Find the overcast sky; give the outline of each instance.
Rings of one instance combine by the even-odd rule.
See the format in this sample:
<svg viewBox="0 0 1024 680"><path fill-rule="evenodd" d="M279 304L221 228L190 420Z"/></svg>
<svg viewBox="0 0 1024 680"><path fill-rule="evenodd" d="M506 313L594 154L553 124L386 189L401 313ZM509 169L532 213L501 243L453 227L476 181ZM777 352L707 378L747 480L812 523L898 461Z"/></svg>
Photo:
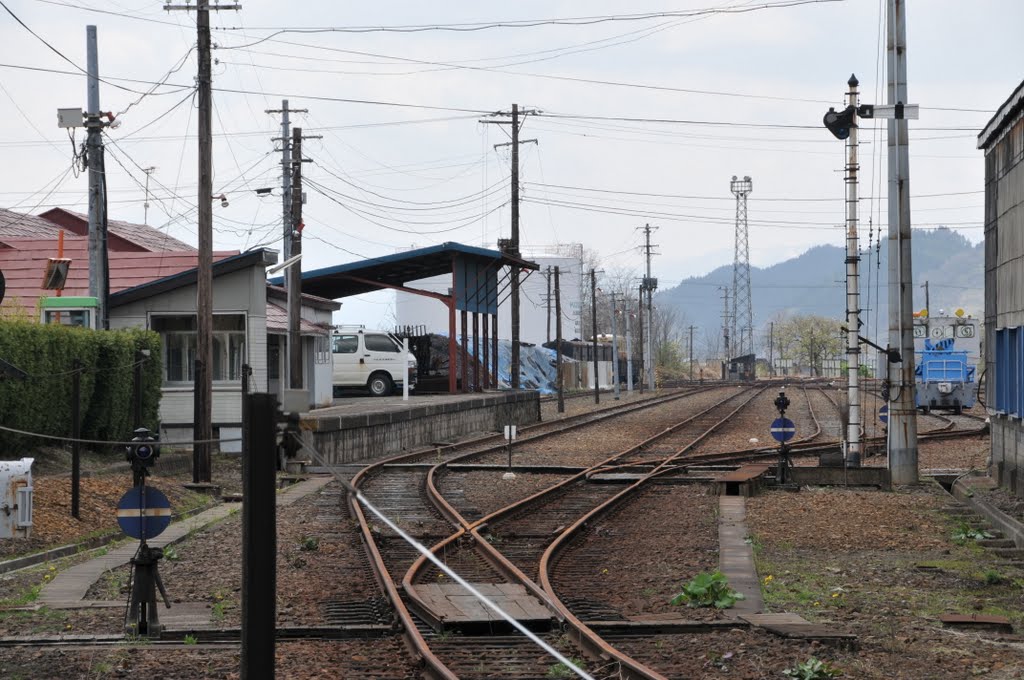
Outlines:
<svg viewBox="0 0 1024 680"><path fill-rule="evenodd" d="M600 253L607 267L641 267L639 227L656 224L654 272L663 288L732 261L734 202L728 186L732 175L753 177L749 207L751 264L762 267L794 256L815 243L842 245L844 148L820 124L829 105L842 106L848 77L857 73L864 103L884 102L884 1L849 0L754 10L781 0L698 0L615 2L331 2L306 0L288 3L248 2L241 11L214 13L214 191L226 194L230 206L214 205L216 249L281 248L279 117L263 113L288 98L305 133L324 137L305 141L307 189L303 267L308 270L451 240L490 247L509 234L509 161L506 128L478 122L514 103L541 114L526 117L521 138L538 140L521 148L523 250L576 241ZM2 0L39 38L0 8L0 121L3 125L0 206L34 214L54 205L85 212L87 177L70 172L73 146L56 124L56 108L85 106L85 25L96 24L99 36L101 107L119 114L107 157L110 219L144 221L144 168L153 167L148 223L194 245L197 177L196 113L190 92L196 71L194 12L163 12L161 2L127 0ZM1019 0L910 0L908 10L909 101L921 105L921 119L911 122L911 190L914 228L954 227L976 242L982 238L983 166L975 135L1024 76L1024 54L1018 46L1024 6ZM885 219L884 138L864 126L861 146L863 239ZM356 28L460 25L601 16L619 20L461 31L352 31ZM391 325L392 294L380 293L345 302L344 321ZM621 20L641 12L677 13L644 20Z"/></svg>

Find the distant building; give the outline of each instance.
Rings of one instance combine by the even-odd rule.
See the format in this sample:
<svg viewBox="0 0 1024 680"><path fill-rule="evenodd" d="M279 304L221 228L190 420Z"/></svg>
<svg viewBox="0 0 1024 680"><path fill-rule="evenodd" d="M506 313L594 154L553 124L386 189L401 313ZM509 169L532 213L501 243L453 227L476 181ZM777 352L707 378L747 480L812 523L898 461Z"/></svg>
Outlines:
<svg viewBox="0 0 1024 680"><path fill-rule="evenodd" d="M985 152L985 302L984 319L985 403L991 415L991 471L1000 485L1019 495L1024 495L1024 428L1021 418L1024 414L1024 267L1020 264L1024 258L1024 163L1024 83L1020 83L978 136L978 148Z"/></svg>
<svg viewBox="0 0 1024 680"><path fill-rule="evenodd" d="M538 263L540 271L521 275L520 296L520 338L522 342L541 345L548 341L548 327L550 318L550 338L554 340L556 333L553 269L559 266L560 294L562 309L562 333L565 340L587 337L581 323L584 276L581 244L568 244L524 249L523 258ZM398 326L425 326L428 332L448 334L448 311L443 305L425 304L421 296L398 291L396 295L396 321ZM506 340L511 338L511 316L507 278L499 282L499 338ZM431 278L416 282L415 288L446 294L452 285L451 276ZM549 266L552 272L550 300L548 294Z"/></svg>

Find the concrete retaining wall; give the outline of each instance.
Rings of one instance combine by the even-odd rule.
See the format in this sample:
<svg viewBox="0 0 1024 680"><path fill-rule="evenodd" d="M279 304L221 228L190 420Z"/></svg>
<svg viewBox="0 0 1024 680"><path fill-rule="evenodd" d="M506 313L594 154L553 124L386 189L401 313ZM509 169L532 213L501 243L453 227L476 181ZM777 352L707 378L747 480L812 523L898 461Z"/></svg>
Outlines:
<svg viewBox="0 0 1024 680"><path fill-rule="evenodd" d="M505 424L526 425L540 421L539 393L532 390L483 395L470 400L432 403L401 410L380 413L319 416L304 416L302 421L303 437L322 453L329 464L338 464L384 457L436 442L449 441L472 433L501 431Z"/></svg>

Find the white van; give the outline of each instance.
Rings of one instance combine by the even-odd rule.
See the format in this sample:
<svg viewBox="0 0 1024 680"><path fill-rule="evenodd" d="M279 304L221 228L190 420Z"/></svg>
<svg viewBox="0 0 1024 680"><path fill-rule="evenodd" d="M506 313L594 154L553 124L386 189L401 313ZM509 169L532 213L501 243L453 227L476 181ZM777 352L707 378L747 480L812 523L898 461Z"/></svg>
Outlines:
<svg viewBox="0 0 1024 680"><path fill-rule="evenodd" d="M403 357L403 343L386 331L368 330L360 326L341 326L332 331L333 384L334 388L367 388L373 396L386 396L402 389L404 381L408 379L410 392L415 387L417 380L417 359L409 352Z"/></svg>

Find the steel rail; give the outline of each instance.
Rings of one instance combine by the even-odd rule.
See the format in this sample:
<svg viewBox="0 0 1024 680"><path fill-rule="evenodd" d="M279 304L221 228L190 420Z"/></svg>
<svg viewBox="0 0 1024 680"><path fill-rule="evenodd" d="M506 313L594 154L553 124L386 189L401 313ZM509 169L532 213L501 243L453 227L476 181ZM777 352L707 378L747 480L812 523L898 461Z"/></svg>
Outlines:
<svg viewBox="0 0 1024 680"><path fill-rule="evenodd" d="M500 518L527 506L537 504L547 497L578 482L585 480L592 471L620 457L631 454L673 433L679 429L731 401L744 396L748 391L739 391L698 413L595 465L532 495L469 524L469 531L476 540L475 546L482 550L489 564L497 562L504 565L498 570L504 577L522 584L556 613L556 617L576 630L581 624L564 605L551 599L551 593L534 582L496 548L480 536L479 530ZM590 655L618 664L620 671L626 670L625 678L642 678L650 680L664 680L661 675L619 651L598 636L589 637L578 630L578 640ZM403 578L403 589L411 599L415 598L415 581L427 564L426 557L420 556ZM762 388L749 397L682 450L688 449L710 434L749 403L766 388ZM434 482L435 473L446 467L447 463L442 463L433 467L427 476L427 486L432 494L441 495ZM450 538L432 547L432 552L451 543ZM443 504L455 511L444 499Z"/></svg>
<svg viewBox="0 0 1024 680"><path fill-rule="evenodd" d="M423 666L429 677L441 680L457 680L457 678L432 651L415 624L410 611L390 574L374 539L373 532L355 495L349 492L346 496L350 511L359 524L361 536L374 576L396 613L404 634L404 640L415 660ZM717 387L712 385L704 389L675 393L603 409L596 413L585 413L554 421L558 429L529 437L527 442L565 432L595 422L672 402ZM405 463L427 455L437 455L442 451L452 454L462 449L499 439L500 435L489 435L464 442L391 456L369 465L358 472L350 481L356 489L374 472L381 471L388 465ZM466 522L446 502L436 506L456 527ZM467 456L481 455L503 448L499 445L451 458L457 460ZM466 527L461 525L457 532L448 538L454 541L466 533ZM523 429L531 430L551 423L543 423Z"/></svg>
<svg viewBox="0 0 1024 680"><path fill-rule="evenodd" d="M768 386L759 389L749 398L728 414L660 464L655 469L576 520L573 524L558 535L547 547L541 557L539 569L540 584L556 606L565 611L567 622L580 637L580 644L585 639L588 645L592 645L598 648L610 647L600 635L575 616L558 597L551 581L550 571L553 560L568 542L571 537L595 517L618 505L632 496L650 480L672 469L670 464L719 429L723 424L764 391ZM667 680L666 676L617 650L614 651L630 661L628 668L644 669L644 674L635 676L627 674L625 678L639 678Z"/></svg>

